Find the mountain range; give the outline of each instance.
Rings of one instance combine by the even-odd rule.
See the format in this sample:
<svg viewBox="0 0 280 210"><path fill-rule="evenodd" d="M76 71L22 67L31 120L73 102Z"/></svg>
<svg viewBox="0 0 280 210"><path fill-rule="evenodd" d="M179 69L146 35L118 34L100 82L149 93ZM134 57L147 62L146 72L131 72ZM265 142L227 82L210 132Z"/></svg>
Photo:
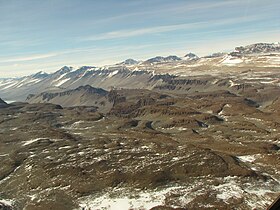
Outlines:
<svg viewBox="0 0 280 210"><path fill-rule="evenodd" d="M56 92L65 91L77 88L81 86L89 85L98 88L102 88L108 91L114 88L138 88L153 89L168 85L173 78L188 78L199 77L202 75L209 75L208 80L218 76L218 79L227 78L232 73L242 72L248 70L253 70L260 71L264 68L274 71L280 63L280 56L279 43L269 44L260 43L242 47L237 47L236 50L230 53L216 53L211 56L199 57L192 53L188 54L182 58L175 56L162 57L158 56L142 62L130 59L115 65L100 67L86 66L76 69L65 66L53 73L46 73L41 71L35 74L18 78L14 78L0 79L0 96L6 100L11 101L24 101L29 94L38 94L44 92ZM243 79L247 79L245 75Z"/></svg>

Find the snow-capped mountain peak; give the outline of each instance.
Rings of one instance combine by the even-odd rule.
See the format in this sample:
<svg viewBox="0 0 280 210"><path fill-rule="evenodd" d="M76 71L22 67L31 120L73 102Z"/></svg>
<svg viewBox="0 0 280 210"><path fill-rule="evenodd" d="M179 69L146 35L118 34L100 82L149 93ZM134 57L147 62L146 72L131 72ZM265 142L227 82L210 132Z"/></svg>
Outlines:
<svg viewBox="0 0 280 210"><path fill-rule="evenodd" d="M157 56L153 58L151 58L145 61L144 63L151 63L149 64L155 63L159 63L170 62L183 60L177 56L173 55L171 55L166 57L158 56Z"/></svg>
<svg viewBox="0 0 280 210"><path fill-rule="evenodd" d="M126 59L126 60L116 65L134 65L139 63L140 62L136 60L129 58L131 59Z"/></svg>
<svg viewBox="0 0 280 210"><path fill-rule="evenodd" d="M60 74L60 75L71 72L73 69L73 67L63 66L65 67L63 67L54 73L55 74Z"/></svg>
<svg viewBox="0 0 280 210"><path fill-rule="evenodd" d="M31 76L34 78L38 78L38 79L47 77L49 74L43 71L40 71Z"/></svg>
<svg viewBox="0 0 280 210"><path fill-rule="evenodd" d="M183 60L196 60L200 58L196 55L197 54L192 53L190 53L186 54L183 58Z"/></svg>

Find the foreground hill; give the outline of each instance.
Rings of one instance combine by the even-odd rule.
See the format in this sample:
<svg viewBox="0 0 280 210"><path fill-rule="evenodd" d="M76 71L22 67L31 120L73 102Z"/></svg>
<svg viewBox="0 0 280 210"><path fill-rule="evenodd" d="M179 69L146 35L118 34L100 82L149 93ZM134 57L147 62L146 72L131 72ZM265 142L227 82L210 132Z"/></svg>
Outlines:
<svg viewBox="0 0 280 210"><path fill-rule="evenodd" d="M42 104L14 103L9 107L0 109L0 129L1 133L0 146L0 189L1 201L7 208L32 210L37 209L110 209L118 205L127 206L127 209L164 209L168 207L188 209L251 209L258 208L265 209L278 195L280 189L279 170L279 154L280 112L277 108L278 98L264 108L256 102L242 96L242 92L235 94L229 91L217 90L179 94L140 89L123 89L107 91L87 86L70 91L52 94L44 93L31 97L30 100L54 101L69 105L77 103L85 95L87 99L85 106L64 107L47 103ZM91 107L89 102L105 100L109 99L111 108L105 113L99 113L95 103ZM261 99L265 102L270 99L265 92L260 91ZM66 100L65 94L74 101Z"/></svg>
<svg viewBox="0 0 280 210"><path fill-rule="evenodd" d="M112 101L110 101L110 99L109 92L104 90L100 88L94 88L88 85L86 86L81 86L75 89L71 90L55 92L44 92L40 94L36 95L30 95L28 96L26 101L30 103L49 103L58 104L64 107L83 106L89 106L96 107L96 110L97 108L99 112L108 112L112 107Z"/></svg>

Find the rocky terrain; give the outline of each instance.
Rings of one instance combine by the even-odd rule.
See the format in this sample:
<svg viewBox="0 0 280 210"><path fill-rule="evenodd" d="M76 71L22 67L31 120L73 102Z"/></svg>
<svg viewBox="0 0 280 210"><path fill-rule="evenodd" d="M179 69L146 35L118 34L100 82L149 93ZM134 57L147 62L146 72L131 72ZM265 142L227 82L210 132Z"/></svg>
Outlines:
<svg viewBox="0 0 280 210"><path fill-rule="evenodd" d="M251 46L242 48L242 56L230 54L221 54L207 58L199 58L189 54L187 59L149 63L131 61L106 68L84 67L77 70L65 67L52 74L40 73L22 78L0 80L1 98L26 102L7 103L0 99L0 192L0 209L89 209L151 209L155 210L178 209L266 209L280 193L280 119L280 98L278 53L272 55L268 48L278 44L265 45L262 52L251 50ZM241 63L234 63L236 59L242 59Z"/></svg>

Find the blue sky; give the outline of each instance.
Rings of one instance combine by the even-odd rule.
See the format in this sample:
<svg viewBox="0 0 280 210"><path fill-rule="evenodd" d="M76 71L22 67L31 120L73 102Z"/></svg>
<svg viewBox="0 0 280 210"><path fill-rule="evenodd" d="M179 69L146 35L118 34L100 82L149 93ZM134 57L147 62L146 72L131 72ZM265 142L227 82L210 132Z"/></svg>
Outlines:
<svg viewBox="0 0 280 210"><path fill-rule="evenodd" d="M40 71L52 72L65 65L77 67L85 65L99 66L118 62L128 58L143 59L159 55L175 55L182 56L189 52L193 52L201 56L210 54L218 51L228 51L237 46L260 42L280 42L280 0L274 0L133 0L0 0L0 77L10 77L26 75Z"/></svg>

